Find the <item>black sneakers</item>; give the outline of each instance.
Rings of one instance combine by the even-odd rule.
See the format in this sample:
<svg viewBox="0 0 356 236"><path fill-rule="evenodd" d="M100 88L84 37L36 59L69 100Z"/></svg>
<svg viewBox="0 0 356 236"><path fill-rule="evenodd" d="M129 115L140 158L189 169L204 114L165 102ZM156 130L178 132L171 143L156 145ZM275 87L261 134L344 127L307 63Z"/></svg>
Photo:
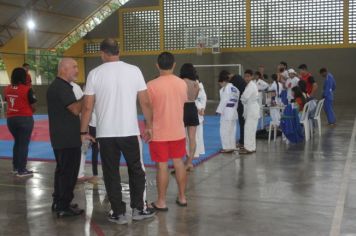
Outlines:
<svg viewBox="0 0 356 236"><path fill-rule="evenodd" d="M52 212L57 212L58 211L57 206L58 205L54 202L53 201L51 208ZM74 209L78 208L78 204L74 203L72 204L70 204L70 208Z"/></svg>
<svg viewBox="0 0 356 236"><path fill-rule="evenodd" d="M78 216L84 213L84 210L83 209L75 208L69 208L65 210L61 210L57 211L57 217L60 218L76 216Z"/></svg>
<svg viewBox="0 0 356 236"><path fill-rule="evenodd" d="M128 220L125 214L120 214L122 215L115 214L112 210L109 212L108 219L109 221L120 225L128 224Z"/></svg>
<svg viewBox="0 0 356 236"><path fill-rule="evenodd" d="M133 209L132 210L132 220L137 221L139 221L153 217L155 214L155 210L152 208L147 208L143 210Z"/></svg>
<svg viewBox="0 0 356 236"><path fill-rule="evenodd" d="M33 176L33 174L34 172L26 169L22 171L18 171L16 175L18 177L26 177Z"/></svg>

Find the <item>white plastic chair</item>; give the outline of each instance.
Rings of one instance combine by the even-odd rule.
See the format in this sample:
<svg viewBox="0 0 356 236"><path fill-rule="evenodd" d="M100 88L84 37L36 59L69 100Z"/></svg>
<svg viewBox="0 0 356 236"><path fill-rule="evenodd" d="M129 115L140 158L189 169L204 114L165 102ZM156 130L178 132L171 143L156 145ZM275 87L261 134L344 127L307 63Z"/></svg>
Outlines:
<svg viewBox="0 0 356 236"><path fill-rule="evenodd" d="M304 106L301 116L300 121L301 124L303 124L305 136L305 141L309 141L309 140L311 136L311 127L310 129L311 124L309 120L309 107L310 103L308 101Z"/></svg>
<svg viewBox="0 0 356 236"><path fill-rule="evenodd" d="M273 127L274 137L274 142L276 141L277 133L278 124L276 124L272 121L271 120L269 127L269 132L268 141L270 144L271 138L272 129Z"/></svg>
<svg viewBox="0 0 356 236"><path fill-rule="evenodd" d="M271 121L269 127L269 135L268 140L269 144L271 140L272 129L273 127L274 137L274 141L276 141L277 135L277 130L280 124L280 112L281 108L279 107L270 107L270 111ZM277 114L273 114L274 112L278 112Z"/></svg>
<svg viewBox="0 0 356 236"><path fill-rule="evenodd" d="M313 118L317 123L318 128L319 136L321 136L321 111L323 107L325 99L321 99L323 100L319 100L316 108L315 114Z"/></svg>
<svg viewBox="0 0 356 236"><path fill-rule="evenodd" d="M4 117L5 115L5 108L7 104L7 102L3 100L2 96L0 94L0 117Z"/></svg>

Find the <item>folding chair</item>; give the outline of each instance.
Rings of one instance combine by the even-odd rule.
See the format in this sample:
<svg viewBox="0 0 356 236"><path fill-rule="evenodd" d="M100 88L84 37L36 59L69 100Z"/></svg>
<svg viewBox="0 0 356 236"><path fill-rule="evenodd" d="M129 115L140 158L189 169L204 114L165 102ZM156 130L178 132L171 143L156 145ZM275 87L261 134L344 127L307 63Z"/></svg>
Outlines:
<svg viewBox="0 0 356 236"><path fill-rule="evenodd" d="M300 120L300 122L303 126L304 127L305 141L307 141L309 140L311 136L311 131L312 133L310 126L311 126L311 122L309 120L309 107L310 103L309 102L304 105L304 106Z"/></svg>
<svg viewBox="0 0 356 236"><path fill-rule="evenodd" d="M319 136L321 136L321 111L323 107L325 99L321 99L323 100L319 100L317 105L315 114L313 118L317 123L318 127Z"/></svg>

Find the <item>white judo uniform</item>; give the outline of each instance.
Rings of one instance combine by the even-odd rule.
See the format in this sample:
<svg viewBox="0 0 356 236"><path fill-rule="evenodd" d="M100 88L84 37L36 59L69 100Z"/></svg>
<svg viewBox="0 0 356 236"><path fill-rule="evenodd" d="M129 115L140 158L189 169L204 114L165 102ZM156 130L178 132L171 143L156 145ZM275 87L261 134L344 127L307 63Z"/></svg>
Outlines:
<svg viewBox="0 0 356 236"><path fill-rule="evenodd" d="M85 166L86 156L89 146L89 140L88 142L82 143L81 152L81 159L79 171L78 176L78 178L80 178L84 177L85 173ZM72 85L73 89L73 91L77 100L80 100L83 96L84 94L80 86L77 84L73 82L69 83Z"/></svg>
<svg viewBox="0 0 356 236"><path fill-rule="evenodd" d="M298 84L298 83L300 79L299 78L295 76L296 77L291 78L289 77L286 81L285 86L287 90L287 98L289 102L290 103L293 98L292 91L293 88L299 85Z"/></svg>
<svg viewBox="0 0 356 236"><path fill-rule="evenodd" d="M204 116L199 115L199 126L197 127L196 138L196 144L197 142L196 151L194 157L197 158L201 155L204 155L205 153L204 134L203 128ZM199 86L199 91L198 96L195 102L196 106L198 110L204 109L205 111L207 100L207 96L203 85L200 81Z"/></svg>
<svg viewBox="0 0 356 236"><path fill-rule="evenodd" d="M258 103L260 107L260 117L263 116L263 102L265 94L265 91L267 91L269 87L269 84L263 80L261 79L257 79L259 80L254 80L252 81L256 84L258 91L258 97L259 95Z"/></svg>
<svg viewBox="0 0 356 236"><path fill-rule="evenodd" d="M245 129L244 138L244 146L247 151L255 151L256 149L256 134L258 123L258 121L260 117L260 108L258 100L259 100L258 89L256 83L255 83L251 81L247 85L244 92L241 97L241 101L244 106Z"/></svg>
<svg viewBox="0 0 356 236"><path fill-rule="evenodd" d="M220 102L216 112L221 114L220 123L220 134L222 146L223 149L226 150L236 149L236 125L238 118L237 108L240 94L238 89L229 82L226 86L220 89Z"/></svg>

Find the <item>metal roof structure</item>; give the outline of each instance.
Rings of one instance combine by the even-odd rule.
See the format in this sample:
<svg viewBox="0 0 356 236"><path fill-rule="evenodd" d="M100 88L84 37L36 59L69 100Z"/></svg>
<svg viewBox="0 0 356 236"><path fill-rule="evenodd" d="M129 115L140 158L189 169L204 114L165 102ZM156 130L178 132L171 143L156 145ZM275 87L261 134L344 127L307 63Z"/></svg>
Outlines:
<svg viewBox="0 0 356 236"><path fill-rule="evenodd" d="M69 36L74 33L78 34L82 37L100 23L116 9L127 2L129 0L40 0L0 0L0 47L4 45L19 32L27 28L27 21L32 18L36 25L35 29L28 31L28 48L41 48L45 49L54 48Z"/></svg>

